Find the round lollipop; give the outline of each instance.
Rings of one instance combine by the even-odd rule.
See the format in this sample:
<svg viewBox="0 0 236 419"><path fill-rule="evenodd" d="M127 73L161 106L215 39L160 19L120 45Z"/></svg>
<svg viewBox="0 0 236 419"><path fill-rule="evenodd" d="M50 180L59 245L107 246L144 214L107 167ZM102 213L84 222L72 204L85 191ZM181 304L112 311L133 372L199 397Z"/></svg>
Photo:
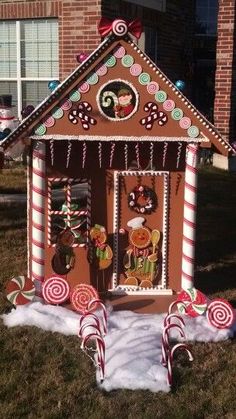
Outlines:
<svg viewBox="0 0 236 419"><path fill-rule="evenodd" d="M86 284L79 284L71 291L70 296L70 300L74 309L80 313L84 313L85 312L89 302L92 300L99 300L99 296L96 290L93 286ZM97 307L97 303L94 303L91 311L95 311Z"/></svg>
<svg viewBox="0 0 236 419"><path fill-rule="evenodd" d="M185 314L191 317L196 317L200 315L204 314L207 308L207 299L205 295L195 288L194 287L186 290L182 290L178 296L177 299L178 305L177 303L178 310L181 314Z"/></svg>
<svg viewBox="0 0 236 419"><path fill-rule="evenodd" d="M209 304L207 312L207 318L210 324L215 327L219 329L229 328L233 324L235 315L234 316L234 311L232 307L228 301L220 298L214 300Z"/></svg>
<svg viewBox="0 0 236 419"><path fill-rule="evenodd" d="M56 277L51 277L46 280L42 285L42 294L45 301L51 304L60 304L66 301L69 297L70 291L70 287L67 281L61 277L58 277L54 276Z"/></svg>
<svg viewBox="0 0 236 419"><path fill-rule="evenodd" d="M34 298L35 294L35 288L33 283L32 280L24 276L19 276L11 279L8 283L6 287L6 290L7 298L12 304L17 305L23 305L29 303Z"/></svg>

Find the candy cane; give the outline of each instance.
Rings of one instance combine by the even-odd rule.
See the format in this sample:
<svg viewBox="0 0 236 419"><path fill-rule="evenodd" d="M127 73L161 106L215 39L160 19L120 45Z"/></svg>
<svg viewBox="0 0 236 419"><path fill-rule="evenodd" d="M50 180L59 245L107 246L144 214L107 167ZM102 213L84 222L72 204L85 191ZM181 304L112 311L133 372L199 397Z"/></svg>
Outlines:
<svg viewBox="0 0 236 419"><path fill-rule="evenodd" d="M179 168L180 159L182 147L182 143L180 142L178 142L177 157L176 164L176 168Z"/></svg>
<svg viewBox="0 0 236 419"><path fill-rule="evenodd" d="M69 112L68 117L69 121L74 124L78 124L78 117L81 122L83 128L87 130L89 129L89 124L92 125L96 125L97 122L96 119L86 114L90 111L92 110L92 106L87 102L82 102L78 104L77 109L73 109L73 110Z"/></svg>
<svg viewBox="0 0 236 419"><path fill-rule="evenodd" d="M150 143L150 167L152 171L153 167L153 163L154 149L154 144L152 143Z"/></svg>
<svg viewBox="0 0 236 419"><path fill-rule="evenodd" d="M115 143L114 142L112 143L111 144L110 159L110 165L109 165L111 169L112 166L114 154L115 148Z"/></svg>
<svg viewBox="0 0 236 419"><path fill-rule="evenodd" d="M87 151L87 147L86 142L83 142L83 146L82 157L82 167L84 170L85 166L86 158Z"/></svg>
<svg viewBox="0 0 236 419"><path fill-rule="evenodd" d="M102 144L103 143L99 142L98 147L99 162L99 166L101 169L102 165Z"/></svg>
<svg viewBox="0 0 236 419"><path fill-rule="evenodd" d="M118 98L116 94L114 92L110 91L107 91L103 93L102 100L102 106L105 107L109 107L112 103L112 99L113 101L114 106L118 105Z"/></svg>
<svg viewBox="0 0 236 419"><path fill-rule="evenodd" d="M55 165L54 164L54 140L50 140L50 150L51 162L51 166Z"/></svg>
<svg viewBox="0 0 236 419"><path fill-rule="evenodd" d="M179 315L172 313L174 314L169 314L165 317L164 322L164 327L165 327L170 324L172 319L176 319L180 322L182 327L185 327L185 323L182 317Z"/></svg>
<svg viewBox="0 0 236 419"><path fill-rule="evenodd" d="M102 321L103 319L103 332L105 336L107 333L107 324L108 320L107 315L107 310L105 304L100 300L96 300L94 299L90 301L89 302L86 310L91 310L91 309L94 304L99 305L101 306L103 314Z"/></svg>
<svg viewBox="0 0 236 419"><path fill-rule="evenodd" d="M162 350L161 364L165 367L167 366L169 351L169 346L166 341L164 334L162 335L162 339L161 352Z"/></svg>
<svg viewBox="0 0 236 419"><path fill-rule="evenodd" d="M167 346L168 344L169 346L169 330L173 328L176 328L179 332L181 336L181 337L185 339L186 337L184 332L181 326L175 323L170 323L172 324L168 324L164 329L163 332L163 336L165 340Z"/></svg>
<svg viewBox="0 0 236 419"><path fill-rule="evenodd" d="M158 125L161 126L165 125L167 123L168 119L167 115L162 111L158 111L158 107L155 103L151 102L149 102L144 106L144 110L145 112L149 112L149 116L143 118L139 121L141 125L144 125L146 129L151 130L155 121L157 121Z"/></svg>
<svg viewBox="0 0 236 419"><path fill-rule="evenodd" d="M45 167L45 143L41 142L36 142L33 147L32 176L32 250L32 278L34 282L36 290L36 295L41 296L41 285L44 279L44 273L45 257L44 253L45 243L44 245L45 237Z"/></svg>
<svg viewBox="0 0 236 419"><path fill-rule="evenodd" d="M124 149L125 164L125 169L127 172L128 168L128 144L125 144Z"/></svg>
<svg viewBox="0 0 236 419"><path fill-rule="evenodd" d="M184 195L183 236L182 261L182 277L181 279L182 289L186 290L193 287L194 273L195 244L195 239L196 227L195 223L196 217L196 204L197 182L197 171L196 167L197 163L197 158L198 144L189 144L186 151L187 153L186 163Z"/></svg>
<svg viewBox="0 0 236 419"><path fill-rule="evenodd" d="M140 168L140 158L139 149L139 145L137 142L135 146L136 158L138 169Z"/></svg>
<svg viewBox="0 0 236 419"><path fill-rule="evenodd" d="M187 345L182 343L177 343L171 350L170 355L168 358L168 368L167 381L169 386L171 386L173 381L173 368L172 368L174 353L179 349L184 350L187 352L189 359L189 361L193 361L194 358L193 358L192 354Z"/></svg>
<svg viewBox="0 0 236 419"><path fill-rule="evenodd" d="M83 339L82 342L82 344L84 340L88 334L91 334L91 329L93 329L93 333L95 330L95 334L101 336L101 334L99 322L98 321L98 325L96 324L90 323L82 324L77 335ZM89 329L89 333L85 334L86 329Z"/></svg>
<svg viewBox="0 0 236 419"><path fill-rule="evenodd" d="M177 301L172 302L169 307L168 311L168 315L170 315L174 306L178 305L180 302L176 300ZM185 306L186 308L186 304L182 302L181 301L181 305Z"/></svg>
<svg viewBox="0 0 236 419"><path fill-rule="evenodd" d="M163 168L164 168L166 161L167 152L168 146L168 142L164 142L163 153Z"/></svg>
<svg viewBox="0 0 236 419"><path fill-rule="evenodd" d="M99 333L101 334L100 323L98 318L95 314L91 313L87 313L83 315L82 315L80 319L79 327L79 334L78 332L79 337L82 337L82 332L81 328L87 325L89 323L85 323L84 324L85 320L91 321L91 320L95 322L96 327L99 329Z"/></svg>
<svg viewBox="0 0 236 419"><path fill-rule="evenodd" d="M67 155L66 168L70 167L69 166L70 159L71 155L72 144L71 141L68 141Z"/></svg>
<svg viewBox="0 0 236 419"><path fill-rule="evenodd" d="M96 334L92 333L88 335L87 335L83 341L81 347L82 350L85 350L87 342L91 339L95 340L96 344L97 354L98 361L97 366L99 367L100 371L100 377L102 382L104 380L105 372L105 344L103 338Z"/></svg>
<svg viewBox="0 0 236 419"><path fill-rule="evenodd" d="M149 110L156 112L154 111L158 111L158 105L153 102L148 102L144 107L144 111L149 112L147 111L151 111Z"/></svg>

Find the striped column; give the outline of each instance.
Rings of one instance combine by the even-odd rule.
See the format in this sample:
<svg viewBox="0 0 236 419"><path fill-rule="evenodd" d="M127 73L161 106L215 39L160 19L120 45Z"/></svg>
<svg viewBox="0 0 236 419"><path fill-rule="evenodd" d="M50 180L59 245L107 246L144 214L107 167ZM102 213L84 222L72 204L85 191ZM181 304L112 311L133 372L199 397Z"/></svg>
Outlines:
<svg viewBox="0 0 236 419"><path fill-rule="evenodd" d="M45 251L45 143L38 141L33 144L32 174L32 278L34 282L36 290L36 295L41 296L41 286L44 279Z"/></svg>
<svg viewBox="0 0 236 419"><path fill-rule="evenodd" d="M188 144L186 151L186 168L185 175L184 198L183 232L183 240L182 263L182 274L181 283L182 289L187 289L193 287L194 277L195 244L196 220L196 209L197 187L197 158L198 144Z"/></svg>

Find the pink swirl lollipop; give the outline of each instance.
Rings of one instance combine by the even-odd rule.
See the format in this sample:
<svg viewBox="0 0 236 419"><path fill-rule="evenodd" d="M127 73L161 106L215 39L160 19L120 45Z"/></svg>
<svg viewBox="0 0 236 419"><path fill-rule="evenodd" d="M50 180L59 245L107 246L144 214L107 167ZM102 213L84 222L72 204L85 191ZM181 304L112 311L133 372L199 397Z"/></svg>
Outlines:
<svg viewBox="0 0 236 419"><path fill-rule="evenodd" d="M70 287L68 283L64 278L60 277L49 277L42 285L42 294L45 301L51 304L60 304L66 301L69 297L70 291Z"/></svg>
<svg viewBox="0 0 236 419"><path fill-rule="evenodd" d="M168 111L172 111L175 107L175 102L173 100L169 99L168 98L165 102L164 100L163 106L164 110Z"/></svg>
<svg viewBox="0 0 236 419"><path fill-rule="evenodd" d="M122 46L120 46L114 50L113 55L117 58L122 58L126 53L126 51L124 47Z"/></svg>
<svg viewBox="0 0 236 419"><path fill-rule="evenodd" d="M47 128L50 127L54 126L55 122L55 119L50 115L44 120L44 124Z"/></svg>
<svg viewBox="0 0 236 419"><path fill-rule="evenodd" d="M183 117L179 122L180 127L183 129L188 129L191 125L191 119L188 117Z"/></svg>
<svg viewBox="0 0 236 419"><path fill-rule="evenodd" d="M86 82L82 83L79 87L79 92L82 93L87 93L90 89L90 85Z"/></svg>
<svg viewBox="0 0 236 419"><path fill-rule="evenodd" d="M232 307L228 301L220 298L212 301L209 305L207 311L207 318L210 324L215 327L219 329L230 328L233 323L235 317L234 315L234 311Z"/></svg>
<svg viewBox="0 0 236 419"><path fill-rule="evenodd" d="M142 68L140 64L134 64L130 67L130 71L131 75L138 77L142 72Z"/></svg>
<svg viewBox="0 0 236 419"><path fill-rule="evenodd" d="M155 94L159 89L159 84L154 81L150 82L147 86L147 90L149 94Z"/></svg>
<svg viewBox="0 0 236 419"><path fill-rule="evenodd" d="M101 65L98 65L95 69L96 74L99 76L103 76L107 73L108 69L107 68L104 64L99 64Z"/></svg>
<svg viewBox="0 0 236 419"><path fill-rule="evenodd" d="M123 36L128 32L128 28L127 24L124 20L120 19L117 19L113 21L112 26L113 33L118 36Z"/></svg>
<svg viewBox="0 0 236 419"><path fill-rule="evenodd" d="M66 99L64 100L60 103L60 107L65 111L69 110L70 108L71 110L72 104L72 103L70 99Z"/></svg>

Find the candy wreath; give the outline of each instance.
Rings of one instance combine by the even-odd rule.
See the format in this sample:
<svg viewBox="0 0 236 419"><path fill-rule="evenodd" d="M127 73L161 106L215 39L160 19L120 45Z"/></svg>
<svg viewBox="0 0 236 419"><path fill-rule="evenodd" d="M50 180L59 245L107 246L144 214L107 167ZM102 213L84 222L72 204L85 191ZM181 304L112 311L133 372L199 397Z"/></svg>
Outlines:
<svg viewBox="0 0 236 419"><path fill-rule="evenodd" d="M150 188L146 186L140 185L142 186L137 186L129 193L128 198L128 205L130 209L138 213L145 214L150 214L156 210L157 206L157 197L155 192Z"/></svg>

